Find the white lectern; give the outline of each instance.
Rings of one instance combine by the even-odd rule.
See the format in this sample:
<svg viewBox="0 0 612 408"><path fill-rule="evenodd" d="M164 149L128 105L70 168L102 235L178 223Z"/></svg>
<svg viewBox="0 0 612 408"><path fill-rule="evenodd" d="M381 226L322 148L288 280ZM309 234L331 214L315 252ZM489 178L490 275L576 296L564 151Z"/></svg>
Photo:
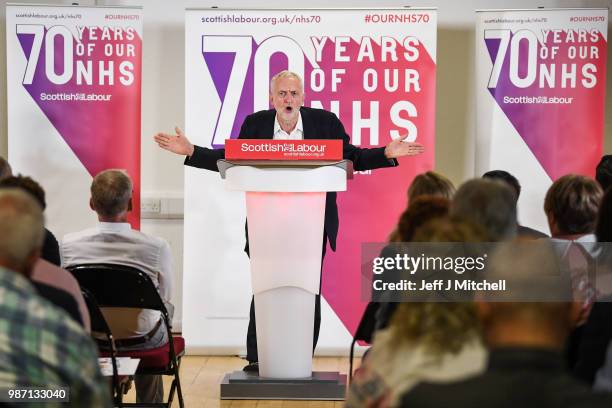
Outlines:
<svg viewBox="0 0 612 408"><path fill-rule="evenodd" d="M319 161L236 161L218 160L218 167L228 189L245 191L252 284L255 301L259 370L259 377L250 381L264 386L254 393L253 387L244 387L250 375L235 373L244 392L225 392L223 383L221 399L344 399L345 383L327 373L312 373L312 366L314 313L315 297L320 291L321 263L326 196L327 191L346 191L348 177L352 177L352 162L344 160L339 162ZM329 386L335 382L335 388Z"/></svg>

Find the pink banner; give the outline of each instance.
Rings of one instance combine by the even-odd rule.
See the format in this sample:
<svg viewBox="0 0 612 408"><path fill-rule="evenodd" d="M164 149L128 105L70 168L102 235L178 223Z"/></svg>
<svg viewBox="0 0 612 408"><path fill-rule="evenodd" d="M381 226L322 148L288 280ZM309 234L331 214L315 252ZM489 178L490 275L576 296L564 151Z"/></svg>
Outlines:
<svg viewBox="0 0 612 408"><path fill-rule="evenodd" d="M128 217L134 229L140 227L140 151L141 131L140 127L141 107L142 18L140 9L85 8L81 7L23 7L9 7L7 28L9 49L9 65L19 61L22 68L9 81L18 80L35 105L20 101L19 97L9 93L10 110L18 115L39 115L39 113L26 113L38 109L92 177L102 170L113 168L125 169L134 182L133 209ZM52 134L22 134L19 124L12 115L8 141L18 147L14 150L18 161L25 156L20 150L24 136L35 146L38 138L57 137ZM56 194L60 200L67 200L62 191L46 191L52 197ZM38 166L32 162L19 170L28 174L28 166ZM48 167L45 171L52 175L58 168ZM47 153L61 155L60 151ZM62 184L46 182L51 185ZM61 160L56 165L61 167Z"/></svg>

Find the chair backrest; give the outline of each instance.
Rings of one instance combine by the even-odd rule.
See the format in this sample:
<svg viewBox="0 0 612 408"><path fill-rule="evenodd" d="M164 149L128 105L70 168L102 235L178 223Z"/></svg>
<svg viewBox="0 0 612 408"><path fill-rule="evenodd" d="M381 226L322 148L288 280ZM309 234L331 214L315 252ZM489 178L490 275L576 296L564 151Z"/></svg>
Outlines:
<svg viewBox="0 0 612 408"><path fill-rule="evenodd" d="M102 342L97 338L93 336L100 350L110 349L110 356L112 368L113 400L116 403L121 401L121 390L118 372L118 368L116 359L117 355L117 351L111 330L105 319L95 298L87 289L81 287L81 291L90 316L92 335L92 337L94 332L103 333L106 337L105 342Z"/></svg>
<svg viewBox="0 0 612 408"><path fill-rule="evenodd" d="M97 302L95 298L90 291L85 288L80 288L87 308L90 316L91 324L91 328L92 332L102 333L106 335L109 342L110 343L112 339L112 333L108 324L101 311Z"/></svg>
<svg viewBox="0 0 612 408"><path fill-rule="evenodd" d="M151 278L145 273L137 268L115 264L82 264L71 266L67 268L77 280L81 288L85 288L91 292L101 307L116 307L137 308L159 310L167 319L168 313L164 303Z"/></svg>

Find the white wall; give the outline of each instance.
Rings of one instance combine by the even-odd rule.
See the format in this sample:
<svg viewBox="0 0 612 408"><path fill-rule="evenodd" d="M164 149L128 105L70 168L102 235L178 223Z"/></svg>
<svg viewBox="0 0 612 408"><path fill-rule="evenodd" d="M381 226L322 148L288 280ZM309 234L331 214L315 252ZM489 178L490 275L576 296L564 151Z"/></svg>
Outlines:
<svg viewBox="0 0 612 408"><path fill-rule="evenodd" d="M142 113L142 191L144 197L181 197L183 190L183 158L159 150L152 140L152 135L160 130L171 131L175 125L183 126L184 119L184 8L189 7L210 7L216 5L226 7L269 7L284 8L291 4L286 1L270 0L264 2L232 1L175 1L153 0L127 1L80 1L79 5L136 5L144 7L144 25ZM439 13L437 64L437 124L436 168L457 183L474 176L474 112L473 107L474 61L474 9L553 7L611 7L612 1L601 0L581 1L560 0L556 1L500 0L428 1L414 0L407 3L413 6L437 6ZM142 230L163 236L170 242L175 259L177 280L175 297L177 306L175 319L180 327L181 307L182 250L183 246L182 220L145 220L142 224ZM0 154L6 157L7 151L6 108L6 53L5 0L0 0L0 133ZM610 46L608 52L608 67L605 152L612 153L612 106L609 102L612 86ZM380 7L380 2L373 0L335 0L333 7ZM308 7L326 7L330 4L328 0L311 0ZM403 6L407 1L387 0L385 6ZM71 4L73 1L46 1L50 4ZM43 0L22 2L38 4ZM524 185L530 180L521 180Z"/></svg>

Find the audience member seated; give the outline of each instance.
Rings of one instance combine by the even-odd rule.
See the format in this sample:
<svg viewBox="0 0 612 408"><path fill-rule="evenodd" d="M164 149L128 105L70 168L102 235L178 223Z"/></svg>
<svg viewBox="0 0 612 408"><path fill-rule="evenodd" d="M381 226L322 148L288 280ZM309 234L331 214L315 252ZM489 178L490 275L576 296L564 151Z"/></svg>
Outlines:
<svg viewBox="0 0 612 408"><path fill-rule="evenodd" d="M497 180L507 183L514 191L517 203L521 192L521 185L516 177L504 170L492 170L483 174L482 178ZM526 226L521 225L517 220L517 235L522 238L529 239L536 239L549 237L546 234Z"/></svg>
<svg viewBox="0 0 612 408"><path fill-rule="evenodd" d="M418 198L425 196L432 196L444 198L450 200L455 192L455 188L452 182L443 175L432 171L419 174L415 177L407 190L408 200L408 207ZM397 229L395 229L391 234L389 238L389 242L401 242Z"/></svg>
<svg viewBox="0 0 612 408"><path fill-rule="evenodd" d="M54 286L49 285L32 280L31 281L32 285L34 286L38 294L56 306L62 309L74 320L82 327L84 328L84 321L80 313L79 307L75 299L67 292Z"/></svg>
<svg viewBox="0 0 612 408"><path fill-rule="evenodd" d="M424 381L404 395L401 400L401 406L413 408L509 407L612 407L612 394L594 393L589 387L571 377L566 370L562 351L566 337L573 326L580 312L581 305L571 302L571 290L569 283L563 284L557 279L533 279L538 276L544 277L559 276L559 262L548 241L534 241L534 243L505 243L488 259L486 278L493 281L500 279L511 281L513 288L522 287L520 297L536 300L520 301L508 292L495 292L481 293L476 304L478 315L482 324L485 341L490 351L486 372L477 376L452 383L442 384Z"/></svg>
<svg viewBox="0 0 612 408"><path fill-rule="evenodd" d="M544 204L544 209L554 242L574 242L581 243L586 250L591 252L597 249L596 238L594 234L599 208L603 194L601 187L593 180L588 177L580 175L565 175L554 182L547 192Z"/></svg>
<svg viewBox="0 0 612 408"><path fill-rule="evenodd" d="M44 233L42 209L29 195L16 189L2 189L0 193L0 312L2 318L0 341L0 389L16 389L26 387L38 387L46 389L68 387L71 407L110 407L110 395L107 382L101 375L95 346L90 338L76 322L69 318L67 314L38 295L28 279L40 254Z"/></svg>
<svg viewBox="0 0 612 408"><path fill-rule="evenodd" d="M89 317L84 300L77 282L70 273L56 266L60 264L59 245L55 237L46 227L41 257L35 265L32 280L39 294L57 306L63 309L89 332ZM17 188L29 194L45 209L46 204L44 191L38 183L29 177L9 175L0 180L0 189Z"/></svg>
<svg viewBox="0 0 612 408"><path fill-rule="evenodd" d="M574 369L575 375L589 384L594 384L597 376L597 388L612 390L612 295L609 288L610 276L612 272L612 189L608 189L604 195L600 207L596 229L597 241L605 245L602 252L598 257L598 276L606 274L608 285L598 284L596 289L605 291L600 294L601 298L594 303L583 329L578 349L577 360Z"/></svg>
<svg viewBox="0 0 612 408"><path fill-rule="evenodd" d="M593 259L597 257L599 250L594 233L601 199L603 194L601 188L596 181L586 176L569 174L560 178L553 183L546 194L544 205L544 210L547 217L553 242L558 253L568 265L574 287L575 298L583 302L583 312L576 328L569 336L567 347L567 355L569 367L573 369L577 361L577 356L583 325L588 317L593 300L594 288L588 279L589 269L593 263Z"/></svg>
<svg viewBox="0 0 612 408"><path fill-rule="evenodd" d="M605 363L603 367L598 370L595 380L594 387L595 390L600 391L612 392L612 344L611 342L607 350Z"/></svg>
<svg viewBox="0 0 612 408"><path fill-rule="evenodd" d="M33 196L45 211L46 206L45 193L41 186L36 181L29 177L20 175L16 176L11 175L0 180L0 188L8 188L13 187L22 189ZM42 251L41 258L58 266L61 264L58 241L54 235L49 230L45 228L45 234Z"/></svg>
<svg viewBox="0 0 612 408"><path fill-rule="evenodd" d="M90 333L90 319L87 307L78 283L71 273L43 259L39 259L35 264L31 280L36 283L37 289L43 284L63 291L69 294L75 302L78 310L78 319L82 324L86 331Z"/></svg>
<svg viewBox="0 0 612 408"><path fill-rule="evenodd" d="M441 174L433 171L427 171L429 172L422 173L416 176L407 191L409 205L416 199L423 196L433 196L442 197L451 200L455 192L455 188L452 182L448 178Z"/></svg>
<svg viewBox="0 0 612 408"><path fill-rule="evenodd" d="M2 180L8 177L12 176L12 169L10 165L6 159L4 157L0 156L0 180Z"/></svg>
<svg viewBox="0 0 612 408"><path fill-rule="evenodd" d="M515 194L507 184L500 181L487 179L473 179L462 184L454 196L451 203L450 216L453 218L466 221L484 228L488 236L487 241L495 242L513 239L516 235L517 229L516 201Z"/></svg>
<svg viewBox="0 0 612 408"><path fill-rule="evenodd" d="M391 320L389 327L376 333L373 344L351 383L346 402L346 407L397 406L397 397L421 381L444 382L459 380L477 374L483 370L486 358L486 352L481 342L478 321L473 302L439 302L425 300L421 302L400 303ZM480 242L486 237L483 232L466 223L446 220L436 220L422 227L415 235L414 240L420 242Z"/></svg>
<svg viewBox="0 0 612 408"><path fill-rule="evenodd" d="M416 231L423 225L431 221L447 217L449 212L450 202L448 199L436 196L425 195L412 200L409 206L400 217L395 233L397 242L411 242ZM374 332L387 327L391 318L398 306L398 302L393 302L381 301L375 314L376 321L374 325ZM397 244L392 243L381 250L380 257L394 257ZM394 273L394 271L386 271L387 275Z"/></svg>
<svg viewBox="0 0 612 408"><path fill-rule="evenodd" d="M173 310L170 300L173 278L170 247L165 240L132 229L127 220L128 213L132 208L132 181L125 172L118 170L105 170L94 177L91 187L90 207L97 213L99 225L94 228L66 235L60 247L63 266L67 267L81 264L100 263L120 264L135 267L148 274L156 286L162 298L168 305L169 310ZM159 312L146 309L142 310L127 308L108 308L103 311L120 349L148 349L160 347L168 342L168 336ZM163 402L163 386L161 376L144 375L135 377L137 402L149 403Z"/></svg>
<svg viewBox="0 0 612 408"><path fill-rule="evenodd" d="M596 168L596 180L601 186L602 190L606 191L612 184L612 155L604 155L600 161Z"/></svg>

